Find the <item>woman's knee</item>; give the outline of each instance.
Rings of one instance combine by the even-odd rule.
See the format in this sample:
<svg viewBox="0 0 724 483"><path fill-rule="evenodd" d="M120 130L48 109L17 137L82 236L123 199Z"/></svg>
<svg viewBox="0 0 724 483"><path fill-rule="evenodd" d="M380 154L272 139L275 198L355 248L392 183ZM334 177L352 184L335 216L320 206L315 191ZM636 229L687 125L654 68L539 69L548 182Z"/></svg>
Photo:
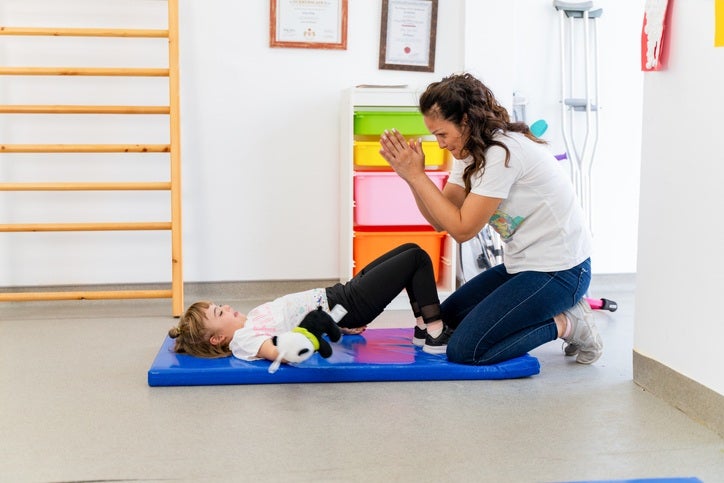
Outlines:
<svg viewBox="0 0 724 483"><path fill-rule="evenodd" d="M474 360L472 352L469 348L465 347L460 340L455 338L454 333L447 345L446 354L448 361L453 363L473 365L474 364Z"/></svg>

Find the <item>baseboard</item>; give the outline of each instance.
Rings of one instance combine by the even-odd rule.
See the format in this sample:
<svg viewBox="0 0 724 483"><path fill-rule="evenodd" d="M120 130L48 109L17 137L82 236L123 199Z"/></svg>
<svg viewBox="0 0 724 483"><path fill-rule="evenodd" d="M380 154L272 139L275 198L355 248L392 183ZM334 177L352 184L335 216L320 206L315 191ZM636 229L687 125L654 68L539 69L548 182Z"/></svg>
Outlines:
<svg viewBox="0 0 724 483"><path fill-rule="evenodd" d="M340 281L338 280L280 280L278 281L255 281L233 282L185 282L184 287L184 295L188 303L192 300L216 300L220 298L228 300L270 300L283 295L315 288L328 287Z"/></svg>
<svg viewBox="0 0 724 483"><path fill-rule="evenodd" d="M268 281L240 281L218 282L184 282L184 297L199 298L210 294L212 298L230 296L235 300L271 298L285 294L314 288L331 286L340 280L290 280ZM171 288L169 283L132 283L110 284L78 285L26 286L0 287L0 292L12 293L25 292L107 291L124 290L158 290Z"/></svg>
<svg viewBox="0 0 724 483"><path fill-rule="evenodd" d="M698 421L724 437L724 396L654 360L633 350L633 377L636 384L683 412L694 420Z"/></svg>

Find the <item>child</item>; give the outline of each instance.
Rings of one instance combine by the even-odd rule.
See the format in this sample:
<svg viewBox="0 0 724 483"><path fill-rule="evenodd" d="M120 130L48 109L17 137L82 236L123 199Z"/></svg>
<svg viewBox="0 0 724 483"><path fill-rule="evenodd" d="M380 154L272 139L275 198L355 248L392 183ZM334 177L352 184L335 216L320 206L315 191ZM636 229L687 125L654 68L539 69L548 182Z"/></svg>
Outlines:
<svg viewBox="0 0 724 483"><path fill-rule="evenodd" d="M265 359L273 361L279 356L272 337L291 331L300 323L306 314L320 307L327 312L339 304L348 312L338 323L343 332L349 334L360 334L368 323L374 320L402 290L406 289L416 321L413 343L429 353L444 354L447 346L441 342L448 338L444 333L432 263L428 254L417 245L411 243L400 246L377 258L346 283L286 295L252 309L246 316L227 306L203 301L192 304L180 319L178 326L169 330L169 336L175 339L175 352L210 358L232 355L243 360Z"/></svg>

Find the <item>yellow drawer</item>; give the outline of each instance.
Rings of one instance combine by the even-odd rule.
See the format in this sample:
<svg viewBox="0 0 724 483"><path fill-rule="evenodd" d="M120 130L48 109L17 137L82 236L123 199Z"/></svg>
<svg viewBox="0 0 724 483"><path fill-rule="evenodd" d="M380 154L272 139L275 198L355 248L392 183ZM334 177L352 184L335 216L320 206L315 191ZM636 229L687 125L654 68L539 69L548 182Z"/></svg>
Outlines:
<svg viewBox="0 0 724 483"><path fill-rule="evenodd" d="M380 146L379 141L354 141L354 165L362 167L389 167L389 165L383 157L379 154ZM437 142L433 141L423 141L422 145L425 156L425 163L426 167L435 167L439 168L445 164L446 151L439 148Z"/></svg>

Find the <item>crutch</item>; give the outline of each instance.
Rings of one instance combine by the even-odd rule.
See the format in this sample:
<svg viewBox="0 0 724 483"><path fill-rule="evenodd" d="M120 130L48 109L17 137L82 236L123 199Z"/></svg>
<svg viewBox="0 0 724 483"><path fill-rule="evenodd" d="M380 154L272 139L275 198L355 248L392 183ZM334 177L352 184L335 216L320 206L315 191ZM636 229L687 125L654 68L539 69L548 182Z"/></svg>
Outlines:
<svg viewBox="0 0 724 483"><path fill-rule="evenodd" d="M553 4L559 13L561 70L561 122L563 138L570 167L572 181L590 226L592 226L591 195L591 180L590 173L598 138L598 51L596 21L602 14L602 9L593 9L593 1L574 2L554 0ZM577 113L584 113L584 132L582 138L576 132ZM583 61L583 80L581 85L581 73L577 71L577 60ZM577 45L576 38L582 30L583 48Z"/></svg>
<svg viewBox="0 0 724 483"><path fill-rule="evenodd" d="M552 1L559 15L561 72L561 125L566 153L565 158L569 161L571 179L589 225L592 228L591 189L591 169L598 140L599 111L598 94L598 50L596 21L602 14L602 9L593 9L593 1L574 2L556 0ZM586 297L591 309L600 310L616 311L618 307L616 302L608 299ZM575 121L582 117L576 113L584 113L585 127L581 145L581 136L576 136ZM576 71L578 59L583 61L583 81L581 86L580 72ZM576 44L577 36L581 36L582 30L583 48ZM576 94L582 92L583 96Z"/></svg>

